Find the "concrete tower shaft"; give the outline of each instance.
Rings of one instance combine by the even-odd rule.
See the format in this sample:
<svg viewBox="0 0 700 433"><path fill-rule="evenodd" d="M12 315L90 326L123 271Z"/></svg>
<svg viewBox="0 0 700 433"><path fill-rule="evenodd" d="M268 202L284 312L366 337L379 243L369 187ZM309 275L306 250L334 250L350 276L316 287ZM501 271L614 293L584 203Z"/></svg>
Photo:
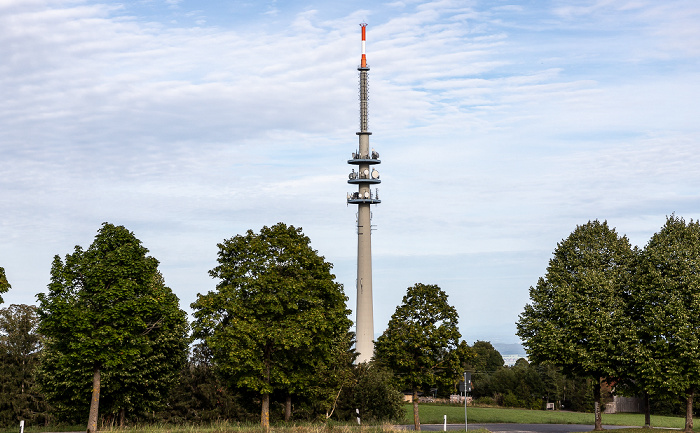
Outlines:
<svg viewBox="0 0 700 433"><path fill-rule="evenodd" d="M357 362L367 362L372 358L374 351L373 305L372 292L371 225L371 218L370 205L380 203L377 190L372 194L371 185L381 183L378 172L374 166L380 164L379 155L373 148L370 153L368 123L368 74L369 68L366 61L365 45L366 35L366 24L362 23L362 52L361 63L358 69L360 76L360 119L359 144L358 151L353 153L353 158L347 162L358 167L357 173L354 168L349 176L348 183L358 185L357 192L349 193L347 199L348 204L358 204L357 221L358 247L357 251L357 298L356 321L356 350L358 354Z"/></svg>

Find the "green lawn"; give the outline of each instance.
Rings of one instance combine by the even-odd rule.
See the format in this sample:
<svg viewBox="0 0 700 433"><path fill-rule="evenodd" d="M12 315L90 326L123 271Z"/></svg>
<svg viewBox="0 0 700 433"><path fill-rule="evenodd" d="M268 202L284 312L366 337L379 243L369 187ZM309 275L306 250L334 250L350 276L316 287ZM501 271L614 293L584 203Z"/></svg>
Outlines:
<svg viewBox="0 0 700 433"><path fill-rule="evenodd" d="M593 425L593 414L570 412L478 407L468 407L468 423L504 423L545 424L549 423L566 424L582 424ZM133 426L123 430L115 428L102 430L107 433L262 433L258 424L249 424L229 423L224 421L207 425L155 425ZM274 425L270 433L396 433L397 431L389 425L377 426L364 426L360 428L352 423L347 424L331 422L327 424L319 423L295 423ZM447 415L447 422L451 424L464 424L464 406L432 404L419 404L421 420L422 424L443 424L443 415ZM613 425L642 426L644 421L643 414L602 414L603 423ZM684 418L678 417L652 416L652 426L679 429L684 428ZM84 431L84 426L74 426L61 428L49 427L49 431ZM405 405L406 415L403 424L413 424L412 405ZM636 429L616 429L613 433L646 433L650 430ZM27 426L27 433L40 433L48 430L35 426ZM18 428L0 429L0 433L16 433ZM677 433L656 428L653 433ZM488 433L485 431L474 431L469 433Z"/></svg>
<svg viewBox="0 0 700 433"><path fill-rule="evenodd" d="M584 413L560 411L550 411L498 408L474 407L468 407L467 412L468 423L515 423L538 424L594 424L594 417L593 413ZM459 406L432 404L419 404L421 424L443 424L443 415L447 415L447 422L453 424L464 423L464 406ZM634 426L644 426L644 414L628 414L602 414L602 424ZM679 417L657 416L651 416L651 424L655 427L678 428L682 429L684 425L684 418ZM406 415L405 424L413 424L413 415L412 404L405 405Z"/></svg>
<svg viewBox="0 0 700 433"><path fill-rule="evenodd" d="M209 424L198 425L192 424L175 425L159 424L130 426L125 428L111 427L99 429L97 433L265 433L258 423L244 424L222 421ZM273 424L269 433L400 433L404 431L392 425L366 426L360 427L353 423L346 424L332 423L314 423L303 422L299 423L287 423ZM67 431L78 432L85 431L84 426L65 427L69 430L50 428L46 429L33 426L25 430L25 433L34 433ZM18 428L0 429L0 433L18 433Z"/></svg>

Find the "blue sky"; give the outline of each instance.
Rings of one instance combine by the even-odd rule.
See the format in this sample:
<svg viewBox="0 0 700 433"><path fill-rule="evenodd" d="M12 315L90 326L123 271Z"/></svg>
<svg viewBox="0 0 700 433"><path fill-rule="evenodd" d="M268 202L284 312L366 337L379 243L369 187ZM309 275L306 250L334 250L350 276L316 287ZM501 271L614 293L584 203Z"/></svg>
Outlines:
<svg viewBox="0 0 700 433"><path fill-rule="evenodd" d="M5 303L34 303L36 294L46 289L52 256L69 254L76 244L87 247L104 220L129 227L160 262L162 273L185 307L216 285L207 273L215 264L218 241L280 221L302 227L316 249L331 262L355 309L355 208L346 206L348 159L357 146L358 113L357 68L360 58L360 22L367 21L367 54L370 70L370 143L381 155L380 205L373 207L375 331L381 333L408 287L418 282L441 285L458 311L464 339L516 344L515 323L528 299L528 289L543 274L554 247L578 225L593 219L604 220L642 247L670 213L696 220L700 213L700 121L700 5L695 1L608 0L572 1L280 1L258 2L0 0L0 261L13 287Z"/></svg>

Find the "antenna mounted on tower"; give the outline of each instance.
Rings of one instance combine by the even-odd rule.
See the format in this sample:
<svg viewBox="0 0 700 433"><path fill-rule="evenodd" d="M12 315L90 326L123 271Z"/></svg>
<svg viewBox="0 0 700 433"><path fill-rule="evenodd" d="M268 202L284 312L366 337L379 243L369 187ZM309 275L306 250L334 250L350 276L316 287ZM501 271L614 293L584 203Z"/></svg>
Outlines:
<svg viewBox="0 0 700 433"><path fill-rule="evenodd" d="M365 47L366 43L366 29L367 23L364 22L359 24L361 26L362 30L362 47L361 68L367 68L366 59Z"/></svg>

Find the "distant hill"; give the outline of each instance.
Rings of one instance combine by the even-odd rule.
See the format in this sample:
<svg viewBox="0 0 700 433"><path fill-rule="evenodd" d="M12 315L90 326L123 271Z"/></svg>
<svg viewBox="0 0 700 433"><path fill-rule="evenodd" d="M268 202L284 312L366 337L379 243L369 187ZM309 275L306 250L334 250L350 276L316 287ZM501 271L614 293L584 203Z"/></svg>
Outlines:
<svg viewBox="0 0 700 433"><path fill-rule="evenodd" d="M518 358L528 358L525 351L521 344L514 343L510 344L504 343L492 343L493 347L500 353L503 358L506 365L510 366L514 365Z"/></svg>

